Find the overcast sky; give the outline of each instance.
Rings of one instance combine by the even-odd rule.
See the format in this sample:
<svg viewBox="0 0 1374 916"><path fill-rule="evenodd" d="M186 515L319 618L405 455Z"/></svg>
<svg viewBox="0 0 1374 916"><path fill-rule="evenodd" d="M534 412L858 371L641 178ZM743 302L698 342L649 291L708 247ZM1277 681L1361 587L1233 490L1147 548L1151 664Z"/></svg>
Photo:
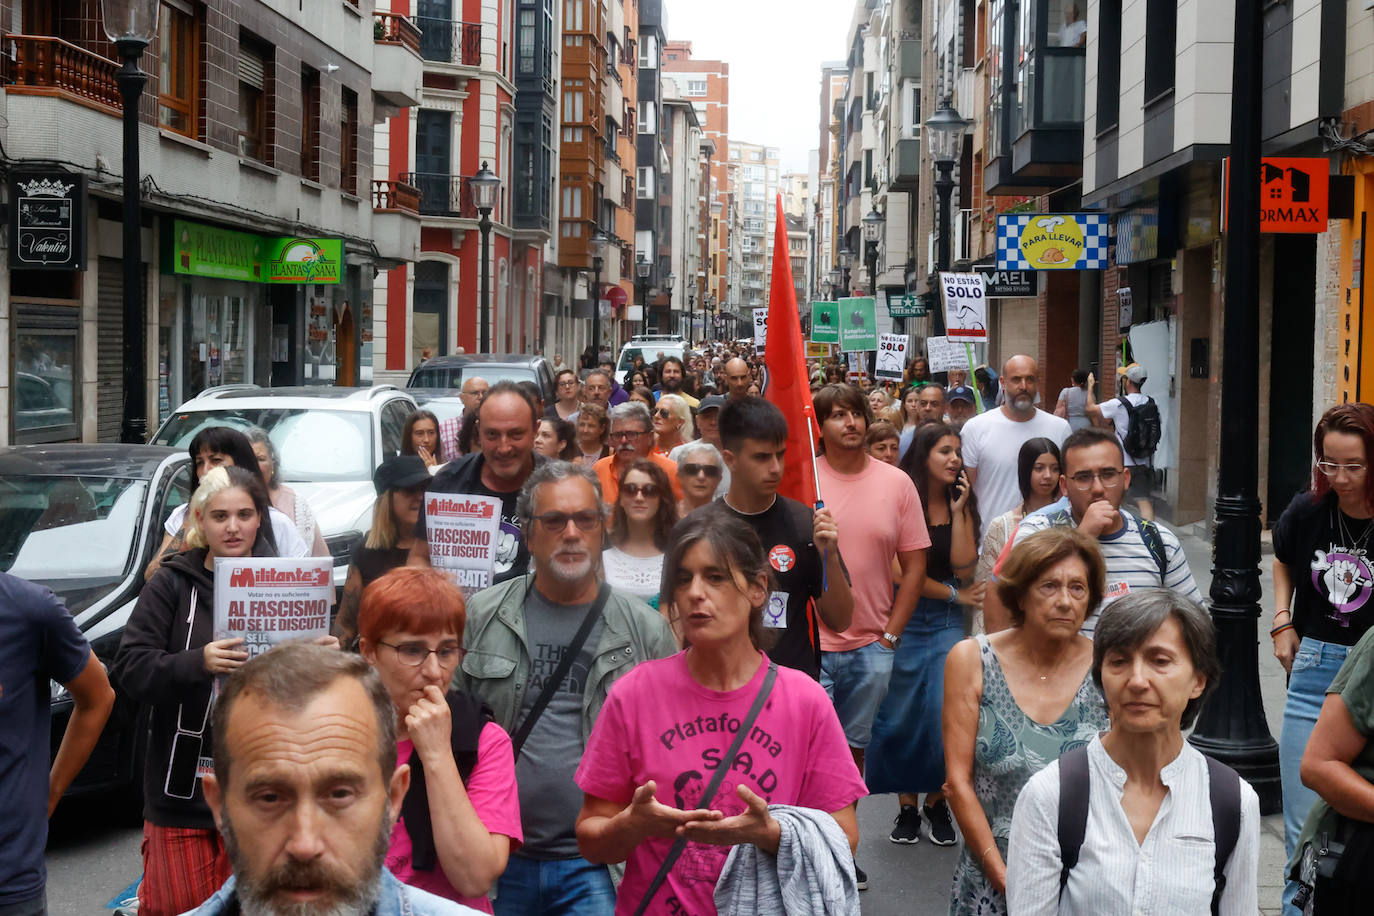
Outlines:
<svg viewBox="0 0 1374 916"><path fill-rule="evenodd" d="M851 0L666 0L666 38L691 41L695 58L724 60L730 65L729 137L734 140L780 147L784 171L807 171L807 152L818 145L820 66L823 61L843 60L847 53L846 31L855 8Z"/></svg>

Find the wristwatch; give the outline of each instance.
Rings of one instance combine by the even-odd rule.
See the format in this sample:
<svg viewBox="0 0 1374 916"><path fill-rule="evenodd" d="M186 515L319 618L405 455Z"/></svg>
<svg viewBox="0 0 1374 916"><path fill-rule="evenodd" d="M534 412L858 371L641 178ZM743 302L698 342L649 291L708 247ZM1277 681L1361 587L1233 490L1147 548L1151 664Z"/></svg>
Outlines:
<svg viewBox="0 0 1374 916"><path fill-rule="evenodd" d="M954 584L948 585L950 592L949 603L958 603L959 599L959 590Z"/></svg>
<svg viewBox="0 0 1374 916"><path fill-rule="evenodd" d="M889 642L890 645L893 650L897 649L901 641L901 636L884 632L882 634L882 638Z"/></svg>

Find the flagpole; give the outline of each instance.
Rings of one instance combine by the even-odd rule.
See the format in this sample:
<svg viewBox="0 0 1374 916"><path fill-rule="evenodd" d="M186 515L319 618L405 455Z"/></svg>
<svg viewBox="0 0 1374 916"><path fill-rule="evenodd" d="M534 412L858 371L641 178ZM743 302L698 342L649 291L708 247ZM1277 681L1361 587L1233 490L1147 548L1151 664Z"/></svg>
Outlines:
<svg viewBox="0 0 1374 916"><path fill-rule="evenodd" d="M969 381L974 381L975 383L970 386L973 389L975 402L977 412L981 413L984 409L980 392L975 379L974 356L973 358L972 344L966 341L965 345L968 365Z"/></svg>
<svg viewBox="0 0 1374 916"><path fill-rule="evenodd" d="M802 407L805 418L810 448L810 456L813 467L813 476L815 488L815 498L813 509L817 511L824 508L824 504L820 490L820 479L815 438L815 418L813 404L807 403ZM826 570L828 562L827 550L822 547L822 592L828 591L828 578Z"/></svg>

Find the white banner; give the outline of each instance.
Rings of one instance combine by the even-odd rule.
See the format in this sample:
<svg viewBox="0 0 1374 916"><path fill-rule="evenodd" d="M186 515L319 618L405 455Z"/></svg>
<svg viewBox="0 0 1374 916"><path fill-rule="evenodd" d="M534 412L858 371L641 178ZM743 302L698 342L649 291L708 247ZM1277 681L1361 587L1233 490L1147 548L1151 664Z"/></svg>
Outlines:
<svg viewBox="0 0 1374 916"><path fill-rule="evenodd" d="M907 335L888 334L880 334L879 347L876 358L875 377L881 380L901 380L906 363L908 340Z"/></svg>
<svg viewBox="0 0 1374 916"><path fill-rule="evenodd" d="M861 351L847 351L845 354L848 366L848 381L854 384L858 384L862 382L866 375L863 366L866 361L867 354Z"/></svg>
<svg viewBox="0 0 1374 916"><path fill-rule="evenodd" d="M755 347L758 352L764 352L766 344L767 324L767 316L768 310L765 308L754 308L753 313L754 338Z"/></svg>
<svg viewBox="0 0 1374 916"><path fill-rule="evenodd" d="M492 584L498 543L498 530L501 519L501 501L493 497L464 494L427 492L425 496L426 534L432 566L446 575L468 596Z"/></svg>
<svg viewBox="0 0 1374 916"><path fill-rule="evenodd" d="M941 272L940 279L946 317L947 337L962 342L982 343L987 341L985 278L981 273L957 273Z"/></svg>
<svg viewBox="0 0 1374 916"><path fill-rule="evenodd" d="M214 567L214 614L213 631L215 639L242 637L250 657L261 654L280 642L328 635L333 563L332 557L280 558L216 557Z"/></svg>
<svg viewBox="0 0 1374 916"><path fill-rule="evenodd" d="M927 337L926 342L927 358L930 371L935 372L947 371L951 369L968 369L968 359L966 349L963 343L950 340L946 337Z"/></svg>

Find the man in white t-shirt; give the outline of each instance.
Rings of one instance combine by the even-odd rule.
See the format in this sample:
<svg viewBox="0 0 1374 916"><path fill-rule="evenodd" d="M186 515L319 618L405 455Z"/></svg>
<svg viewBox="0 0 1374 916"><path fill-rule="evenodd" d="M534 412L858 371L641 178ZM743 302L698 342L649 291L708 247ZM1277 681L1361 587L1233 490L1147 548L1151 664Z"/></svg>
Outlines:
<svg viewBox="0 0 1374 916"><path fill-rule="evenodd" d="M1085 413L1096 425L1113 429L1122 447L1125 466L1132 469L1130 487L1124 495L1125 500L1137 500L1139 515L1149 521L1155 517L1149 496L1153 481L1150 458L1137 458L1126 452L1125 443L1130 427L1130 413L1120 399L1112 399L1098 404L1088 404L1085 408ZM1136 362L1117 369L1124 389L1122 397L1130 401L1133 407L1142 407L1150 399L1140 391L1147 377L1145 368Z"/></svg>
<svg viewBox="0 0 1374 916"><path fill-rule="evenodd" d="M1038 367L1034 359L1022 354L1008 359L1004 365L1001 380L1004 404L969 419L961 429L963 463L977 500L983 527L980 540L990 521L1021 504L1022 500L1018 479L1018 458L1021 445L1031 438L1046 437L1060 446L1071 430L1067 421L1035 407L1038 391Z"/></svg>

